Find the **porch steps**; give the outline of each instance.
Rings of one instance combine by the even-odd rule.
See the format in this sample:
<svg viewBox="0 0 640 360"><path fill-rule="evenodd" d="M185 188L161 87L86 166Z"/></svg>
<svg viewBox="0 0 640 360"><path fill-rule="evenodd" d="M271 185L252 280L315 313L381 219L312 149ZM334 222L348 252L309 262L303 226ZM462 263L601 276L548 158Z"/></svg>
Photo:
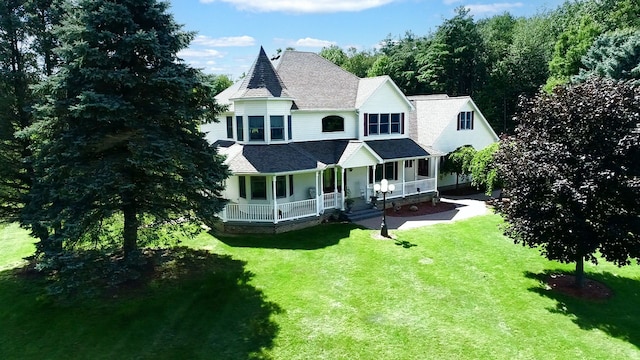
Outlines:
<svg viewBox="0 0 640 360"><path fill-rule="evenodd" d="M376 208L372 208L370 203L367 203L364 199L360 198L356 198L352 207L352 212L344 214L348 220L352 222L382 216L382 211Z"/></svg>
<svg viewBox="0 0 640 360"><path fill-rule="evenodd" d="M382 211L378 209L372 208L363 208L365 209L354 210L350 213L345 214L348 220L351 222L377 217L382 217Z"/></svg>

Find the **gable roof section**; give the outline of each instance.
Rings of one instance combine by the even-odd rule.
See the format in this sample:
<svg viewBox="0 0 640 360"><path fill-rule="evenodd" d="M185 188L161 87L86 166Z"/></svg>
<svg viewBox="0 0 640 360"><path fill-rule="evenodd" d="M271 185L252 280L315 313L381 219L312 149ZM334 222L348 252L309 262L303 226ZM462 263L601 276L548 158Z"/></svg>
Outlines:
<svg viewBox="0 0 640 360"><path fill-rule="evenodd" d="M386 83L389 83L398 94L402 98L409 108L413 110L413 105L391 78L387 75L382 75L384 76L380 76L369 78L360 78L359 84L355 107L358 108L362 107L373 94L381 87Z"/></svg>
<svg viewBox="0 0 640 360"><path fill-rule="evenodd" d="M409 118L410 122L410 129L415 130L412 134L420 143L431 145L435 143L452 119L457 119L457 116L463 106L472 99L468 96L452 97L441 94L436 95L427 95L409 96L408 99L415 103L415 114L411 114ZM416 121L419 117L421 124Z"/></svg>
<svg viewBox="0 0 640 360"><path fill-rule="evenodd" d="M294 51L284 51L277 66L277 71L283 82L287 85L287 89L293 98L298 109L302 110L317 109L335 110L340 109L354 109L358 92L359 78L327 60L315 53Z"/></svg>
<svg viewBox="0 0 640 360"><path fill-rule="evenodd" d="M246 76L235 93L229 98L234 99L259 98L290 98L290 94L271 63L262 46L258 57L248 72Z"/></svg>

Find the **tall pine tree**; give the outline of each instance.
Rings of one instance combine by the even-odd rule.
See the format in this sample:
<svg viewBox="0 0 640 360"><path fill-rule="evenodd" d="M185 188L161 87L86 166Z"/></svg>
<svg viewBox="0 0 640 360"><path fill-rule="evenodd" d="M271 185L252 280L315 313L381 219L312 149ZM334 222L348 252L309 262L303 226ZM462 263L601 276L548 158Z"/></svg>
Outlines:
<svg viewBox="0 0 640 360"><path fill-rule="evenodd" d="M220 157L199 130L200 123L213 120L218 108L213 99L210 87L205 85L202 74L186 65L176 54L191 41L193 34L184 32L167 11L168 4L151 0L80 0L69 5L66 18L57 33L61 45L58 49L61 63L60 70L48 79L39 90L47 94L49 99L38 107L40 119L31 129L30 135L37 140L34 159L37 180L31 191L31 201L25 213L25 221L56 230L40 247L40 251L59 251L76 242L85 240L107 220L121 217L125 225L119 237L126 258L138 248L138 232L142 225L195 221L210 222L226 203L220 196L228 171Z"/></svg>

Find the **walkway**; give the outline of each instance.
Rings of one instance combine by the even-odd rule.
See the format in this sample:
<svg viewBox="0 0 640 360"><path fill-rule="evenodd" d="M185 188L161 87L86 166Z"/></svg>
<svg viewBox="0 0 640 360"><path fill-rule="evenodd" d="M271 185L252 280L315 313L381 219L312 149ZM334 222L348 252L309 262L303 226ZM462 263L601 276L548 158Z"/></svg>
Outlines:
<svg viewBox="0 0 640 360"><path fill-rule="evenodd" d="M441 202L447 202L456 204L456 209L444 212L419 216L405 217L397 217L387 216L386 219L388 229L401 229L399 230L409 229L441 223L445 223L465 219L476 216L488 214L489 212L484 201L490 198L483 194L476 194L467 196L450 196L445 198L441 198ZM371 229L380 229L381 223L381 218L377 217L354 222L359 225ZM498 195L497 191L494 196Z"/></svg>

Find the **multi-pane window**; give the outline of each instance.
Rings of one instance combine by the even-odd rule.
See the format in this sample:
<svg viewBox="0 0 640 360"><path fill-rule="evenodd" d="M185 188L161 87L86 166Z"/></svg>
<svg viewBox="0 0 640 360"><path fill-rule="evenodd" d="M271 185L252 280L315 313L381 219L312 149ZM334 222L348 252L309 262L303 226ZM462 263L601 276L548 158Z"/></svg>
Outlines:
<svg viewBox="0 0 640 360"><path fill-rule="evenodd" d="M284 140L284 116L270 116L270 124L271 140Z"/></svg>
<svg viewBox="0 0 640 360"><path fill-rule="evenodd" d="M380 121L379 132L381 134L386 134L390 133L390 118L389 114L380 114L379 123Z"/></svg>
<svg viewBox="0 0 640 360"><path fill-rule="evenodd" d="M369 133L370 135L379 134L379 115L377 114L369 114Z"/></svg>
<svg viewBox="0 0 640 360"><path fill-rule="evenodd" d="M267 196L266 177L256 176L250 176L251 194L251 199L266 199Z"/></svg>
<svg viewBox="0 0 640 360"><path fill-rule="evenodd" d="M282 198L286 197L286 189L287 191L286 182L286 176L277 176L276 179L276 197L278 198Z"/></svg>
<svg viewBox="0 0 640 360"><path fill-rule="evenodd" d="M264 132L264 116L249 116L249 141L265 141Z"/></svg>
<svg viewBox="0 0 640 360"><path fill-rule="evenodd" d="M236 120L237 136L237 140L240 141L244 141L243 119L243 117L241 116L236 116Z"/></svg>
<svg viewBox="0 0 640 360"><path fill-rule="evenodd" d="M397 134L401 133L402 129L401 128L401 115L397 113L393 114L391 114L391 133L394 134L398 133Z"/></svg>
<svg viewBox="0 0 640 360"><path fill-rule="evenodd" d="M429 175L429 167L430 167L429 163L429 159L420 159L418 162L418 175L428 177Z"/></svg>
<svg viewBox="0 0 640 360"><path fill-rule="evenodd" d="M344 118L343 118L339 116L327 116L322 119L322 132L335 132L344 131Z"/></svg>
<svg viewBox="0 0 640 360"><path fill-rule="evenodd" d="M227 138L232 139L233 139L233 117L231 116L227 116L226 119L226 124Z"/></svg>
<svg viewBox="0 0 640 360"><path fill-rule="evenodd" d="M473 111L463 111L465 112L460 112L458 115L458 130L472 130L473 128L473 119L474 115Z"/></svg>
<svg viewBox="0 0 640 360"><path fill-rule="evenodd" d="M369 178L371 182L378 182L383 179L392 180L398 180L398 162L390 162L382 165L376 166L374 174L373 167L369 167Z"/></svg>
<svg viewBox="0 0 640 360"><path fill-rule="evenodd" d="M381 114L368 114L368 118L364 117L367 124L368 135L400 134L403 133L402 124L402 113L383 113Z"/></svg>

